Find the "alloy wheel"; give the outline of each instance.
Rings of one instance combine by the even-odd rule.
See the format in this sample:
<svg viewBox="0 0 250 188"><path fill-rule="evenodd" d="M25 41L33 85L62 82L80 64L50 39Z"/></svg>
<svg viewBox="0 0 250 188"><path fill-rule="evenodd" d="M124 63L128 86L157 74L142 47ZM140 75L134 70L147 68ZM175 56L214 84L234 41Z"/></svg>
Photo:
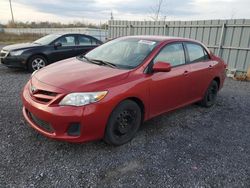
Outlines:
<svg viewBox="0 0 250 188"><path fill-rule="evenodd" d="M32 66L33 70L38 70L44 67L45 67L46 63L45 62L42 58L37 58L32 61Z"/></svg>

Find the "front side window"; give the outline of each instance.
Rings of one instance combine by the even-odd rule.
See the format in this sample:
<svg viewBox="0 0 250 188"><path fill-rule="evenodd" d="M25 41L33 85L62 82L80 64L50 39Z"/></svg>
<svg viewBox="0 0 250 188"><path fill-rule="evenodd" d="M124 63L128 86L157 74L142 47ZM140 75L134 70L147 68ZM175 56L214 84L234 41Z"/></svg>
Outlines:
<svg viewBox="0 0 250 188"><path fill-rule="evenodd" d="M58 43L58 42L62 44L62 46L75 46L75 37L73 36L65 36L60 38L55 42Z"/></svg>
<svg viewBox="0 0 250 188"><path fill-rule="evenodd" d="M126 39L116 39L106 43L96 48L85 55L87 58L91 59L95 59L104 61L109 62L116 65L121 68L130 69L137 67L138 65L142 63L145 58L149 55L159 42L148 40L143 40L135 38L128 38Z"/></svg>
<svg viewBox="0 0 250 188"><path fill-rule="evenodd" d="M191 63L196 62L204 61L208 59L209 59L208 56L207 52L205 51L203 47L197 44L187 43L186 45L189 56L190 61Z"/></svg>
<svg viewBox="0 0 250 188"><path fill-rule="evenodd" d="M172 66L176 66L180 65L185 64L185 56L183 46L181 43L178 43L174 44L170 44L164 47L156 57L154 60L154 63L158 62L158 61L170 63Z"/></svg>

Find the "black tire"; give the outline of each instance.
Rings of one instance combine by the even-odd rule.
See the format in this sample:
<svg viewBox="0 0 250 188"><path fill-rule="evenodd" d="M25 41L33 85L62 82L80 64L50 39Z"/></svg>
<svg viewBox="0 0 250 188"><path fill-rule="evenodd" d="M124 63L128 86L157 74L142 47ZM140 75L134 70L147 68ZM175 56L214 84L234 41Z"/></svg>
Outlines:
<svg viewBox="0 0 250 188"><path fill-rule="evenodd" d="M214 79L209 86L206 92L204 97L203 98L200 102L200 105L206 107L210 107L214 105L216 101L218 90L218 84Z"/></svg>
<svg viewBox="0 0 250 188"><path fill-rule="evenodd" d="M142 118L142 113L140 108L137 104L136 102L130 100L126 100L122 102L121 102L113 111L110 116L105 132L104 141L108 143L109 144L116 145L116 146L124 144L128 142L134 137L140 126Z"/></svg>
<svg viewBox="0 0 250 188"><path fill-rule="evenodd" d="M45 57L44 57L40 55L36 55L32 56L28 61L28 63L27 67L29 72L31 73L44 67L48 65L48 63ZM38 66L36 67L34 66L36 61L37 61Z"/></svg>

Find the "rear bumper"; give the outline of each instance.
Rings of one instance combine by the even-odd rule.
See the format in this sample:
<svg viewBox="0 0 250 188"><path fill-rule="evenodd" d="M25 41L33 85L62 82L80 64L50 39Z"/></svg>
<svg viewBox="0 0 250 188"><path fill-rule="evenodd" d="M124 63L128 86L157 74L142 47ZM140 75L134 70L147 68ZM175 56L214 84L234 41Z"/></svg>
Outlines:
<svg viewBox="0 0 250 188"><path fill-rule="evenodd" d="M13 56L8 56L4 58L0 58L0 62L4 65L11 68L26 68L26 64L27 60L26 57L20 56L11 57Z"/></svg>
<svg viewBox="0 0 250 188"><path fill-rule="evenodd" d="M106 124L110 113L105 106L102 106L102 104L92 104L82 107L63 106L42 104L34 101L30 95L27 84L24 88L22 96L23 108L23 115L28 124L38 132L43 135L49 138L70 142L84 142L102 139L104 135ZM44 122L46 122L53 128L53 132L48 131L34 121L33 122L32 118L29 113L31 113L36 117ZM68 132L70 125L78 123L80 126L80 136L69 136Z"/></svg>

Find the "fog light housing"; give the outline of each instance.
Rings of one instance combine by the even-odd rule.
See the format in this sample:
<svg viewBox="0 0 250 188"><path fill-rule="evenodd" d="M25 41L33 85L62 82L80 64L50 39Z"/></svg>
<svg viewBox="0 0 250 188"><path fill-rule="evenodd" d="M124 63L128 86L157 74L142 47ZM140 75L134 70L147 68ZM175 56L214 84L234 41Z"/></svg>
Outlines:
<svg viewBox="0 0 250 188"><path fill-rule="evenodd" d="M80 123L71 123L69 126L68 131L67 129L67 134L70 136L80 136Z"/></svg>

